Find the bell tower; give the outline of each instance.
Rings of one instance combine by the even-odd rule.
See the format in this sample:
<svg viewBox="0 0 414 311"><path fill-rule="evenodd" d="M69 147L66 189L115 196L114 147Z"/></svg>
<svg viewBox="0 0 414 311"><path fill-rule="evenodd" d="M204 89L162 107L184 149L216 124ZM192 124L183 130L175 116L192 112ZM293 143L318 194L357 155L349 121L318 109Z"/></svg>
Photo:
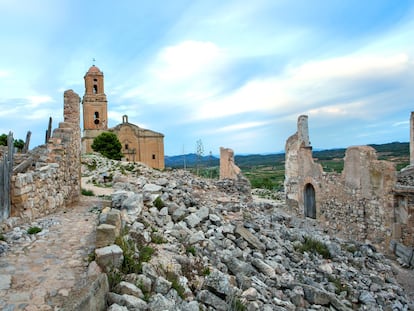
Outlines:
<svg viewBox="0 0 414 311"><path fill-rule="evenodd" d="M107 99L104 90L104 76L100 69L94 65L92 65L84 76L85 86L85 93L82 101L83 109L83 131L82 146L83 152L92 152L91 146L93 142L93 139L104 131L108 129L107 104Z"/></svg>

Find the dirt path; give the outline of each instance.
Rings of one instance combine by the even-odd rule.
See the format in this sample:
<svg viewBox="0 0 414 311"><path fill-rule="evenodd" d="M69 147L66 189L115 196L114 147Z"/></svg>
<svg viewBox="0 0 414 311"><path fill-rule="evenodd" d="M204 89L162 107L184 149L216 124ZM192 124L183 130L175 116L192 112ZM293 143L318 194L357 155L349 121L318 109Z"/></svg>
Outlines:
<svg viewBox="0 0 414 311"><path fill-rule="evenodd" d="M72 289L79 289L84 285L87 279L88 254L94 249L97 214L90 211L94 207L99 207L103 203L99 198L82 196L79 203L56 213L42 218L36 221L49 221L53 224L46 230L37 234L34 241L18 240L11 245L9 251L0 258L0 309L9 311L20 310L56 310L70 293Z"/></svg>

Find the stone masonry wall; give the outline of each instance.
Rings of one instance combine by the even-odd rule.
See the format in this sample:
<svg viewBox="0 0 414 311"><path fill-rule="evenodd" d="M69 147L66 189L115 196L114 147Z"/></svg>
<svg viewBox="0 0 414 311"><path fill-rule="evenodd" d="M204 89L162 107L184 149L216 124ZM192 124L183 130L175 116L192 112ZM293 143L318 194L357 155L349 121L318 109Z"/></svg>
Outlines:
<svg viewBox="0 0 414 311"><path fill-rule="evenodd" d="M64 92L64 122L60 123L58 128L54 129L52 136L46 145L40 146L27 154L27 158L31 157L37 159L25 172L15 174L12 179L12 205L11 216L29 220L52 212L58 208L64 207L79 200L81 183L80 166L81 139L80 132L80 117L79 108L80 98L72 89Z"/></svg>
<svg viewBox="0 0 414 311"><path fill-rule="evenodd" d="M368 146L361 146L351 147L347 149L344 161L344 169L342 174L334 173L327 173L323 171L321 165L315 162L312 157L312 147L308 146L307 119L300 115L298 122L298 131L288 139L286 145L285 184L286 200L289 207L299 215L304 216L306 207L305 196L305 188L310 184L314 189L314 200L316 204L316 219L329 231L349 239L359 240L363 242L368 241L386 250L392 236L394 216L394 197L393 190L396 180L396 171L394 166L391 162L377 160L375 149Z"/></svg>

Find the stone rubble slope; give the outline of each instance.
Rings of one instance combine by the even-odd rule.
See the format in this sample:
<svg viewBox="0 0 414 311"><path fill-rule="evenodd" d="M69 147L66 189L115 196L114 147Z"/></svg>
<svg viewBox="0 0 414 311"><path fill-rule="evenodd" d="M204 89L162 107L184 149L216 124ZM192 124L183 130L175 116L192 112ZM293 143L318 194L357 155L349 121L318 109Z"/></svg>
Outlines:
<svg viewBox="0 0 414 311"><path fill-rule="evenodd" d="M95 184L115 188L111 198L113 211L119 209L124 225L119 241L132 247L132 254L120 253L116 260L118 249L111 248L113 266L106 268L112 288L108 296L108 310L181 310L185 311L216 310L408 310L414 306L395 279L390 262L371 245L338 239L324 234L313 220L295 218L281 208L282 203L256 202L252 200L251 192L245 180L232 181L228 180L221 181L202 179L182 170L164 171L153 170L141 164L137 164L107 160L94 154L83 159L83 176L90 176ZM131 256L130 266L140 262L133 273L121 274L122 267ZM143 255L150 249L155 252L143 261ZM101 214L102 223L109 215L107 211Z"/></svg>

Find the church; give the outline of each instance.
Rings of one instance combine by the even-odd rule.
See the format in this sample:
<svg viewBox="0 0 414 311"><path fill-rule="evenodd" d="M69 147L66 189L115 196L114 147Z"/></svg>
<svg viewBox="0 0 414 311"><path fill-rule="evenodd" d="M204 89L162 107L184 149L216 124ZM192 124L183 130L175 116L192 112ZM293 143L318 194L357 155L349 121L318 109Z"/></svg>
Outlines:
<svg viewBox="0 0 414 311"><path fill-rule="evenodd" d="M103 73L97 66L92 65L84 76L85 88L85 93L82 100L83 112L83 122L82 153L93 152L91 146L95 137L104 132L111 132L116 134L122 146L123 161L141 162L153 168L160 169L164 169L164 135L154 131L138 127L138 126L128 122L128 115L122 116L122 123L112 128L108 128L108 106L107 98L104 91L104 77Z"/></svg>

